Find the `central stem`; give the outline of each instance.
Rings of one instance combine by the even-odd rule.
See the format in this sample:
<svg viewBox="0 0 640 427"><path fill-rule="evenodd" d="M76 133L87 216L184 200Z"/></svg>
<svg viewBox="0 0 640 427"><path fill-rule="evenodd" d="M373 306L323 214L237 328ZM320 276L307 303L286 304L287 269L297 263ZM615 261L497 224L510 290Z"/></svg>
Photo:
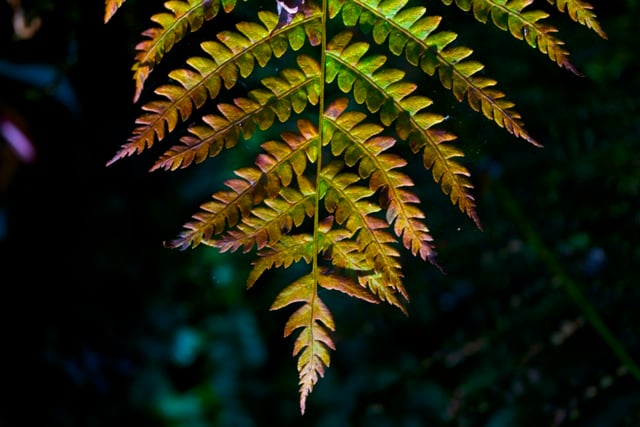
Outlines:
<svg viewBox="0 0 640 427"><path fill-rule="evenodd" d="M318 108L318 118L317 122L318 126L318 146L316 164L316 181L315 186L316 192L314 218L314 244L313 267L313 273L316 278L318 274L319 240L319 231L321 172L323 165L322 159L323 139L323 125L325 105L325 73L326 49L327 7L328 9L327 0L323 0L321 12L321 32L320 55L320 90ZM317 279L315 282L317 287Z"/></svg>

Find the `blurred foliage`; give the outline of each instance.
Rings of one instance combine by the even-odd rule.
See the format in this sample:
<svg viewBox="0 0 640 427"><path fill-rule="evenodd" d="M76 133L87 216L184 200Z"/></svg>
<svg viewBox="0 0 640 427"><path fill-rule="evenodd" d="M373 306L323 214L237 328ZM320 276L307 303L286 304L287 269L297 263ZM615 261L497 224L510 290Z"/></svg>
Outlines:
<svg viewBox="0 0 640 427"><path fill-rule="evenodd" d="M247 292L244 287L250 257L218 253L206 247L184 252L162 249L162 240L170 238L210 192L209 182L220 182L236 166L210 160L188 171L146 174L150 159L131 159L106 169L104 164L127 136L137 107L126 108L134 90L129 72L133 48L147 23L136 20L148 14L149 3L131 0L131 8L105 27L101 1L22 1L25 11L42 19L42 26L31 39L17 40L12 31L10 7L0 2L0 60L13 64L49 66L59 74L46 87L0 75L0 111L20 118L36 146L37 159L29 164L18 161L0 140L0 257L4 396L0 408L0 426L253 426L260 425L521 427L536 426L635 427L640 425L640 385L566 291L566 280L576 285L632 359L640 362L640 288L636 280L640 263L640 162L637 155L640 138L640 40L635 34L640 8L639 1L593 2L609 41L581 28L561 29L573 62L586 76L578 79L494 29L469 21L461 38L482 37L486 42L475 51L522 112L528 131L546 146L535 150L449 100L451 121L467 154L484 231L480 233L432 184L420 189L445 275L419 260L404 260L407 288L412 298L407 319L399 311L326 295L338 325L337 350L324 380L318 383L302 420L298 412L297 379L289 341L282 338L283 315L267 311L281 284L268 280ZM73 86L80 110L72 111L55 96L58 81Z"/></svg>

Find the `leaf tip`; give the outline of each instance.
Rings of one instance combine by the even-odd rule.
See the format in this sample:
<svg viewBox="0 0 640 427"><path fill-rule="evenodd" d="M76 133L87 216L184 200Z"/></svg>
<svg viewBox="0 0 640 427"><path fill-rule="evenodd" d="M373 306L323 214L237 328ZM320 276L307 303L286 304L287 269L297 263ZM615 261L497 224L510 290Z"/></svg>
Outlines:
<svg viewBox="0 0 640 427"><path fill-rule="evenodd" d="M120 157L116 155L106 162L105 167L109 167L115 163Z"/></svg>
<svg viewBox="0 0 640 427"><path fill-rule="evenodd" d="M427 260L434 266L443 274L445 275L447 274L443 267L438 263L437 259L437 255L434 251L428 255Z"/></svg>
<svg viewBox="0 0 640 427"><path fill-rule="evenodd" d="M306 393L302 393L300 397L300 409L301 415L304 415L306 410L306 400L307 396Z"/></svg>

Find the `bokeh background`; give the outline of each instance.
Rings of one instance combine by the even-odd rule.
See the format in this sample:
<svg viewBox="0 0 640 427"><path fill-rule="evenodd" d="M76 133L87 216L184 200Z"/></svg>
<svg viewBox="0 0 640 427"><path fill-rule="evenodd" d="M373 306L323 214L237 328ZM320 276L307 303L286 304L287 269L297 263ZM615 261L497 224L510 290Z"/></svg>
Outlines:
<svg viewBox="0 0 640 427"><path fill-rule="evenodd" d="M331 366L310 397L304 417L299 414L295 361L291 356L291 340L281 337L287 313L268 312L273 298L294 272L275 271L249 292L243 286L252 254L222 254L204 247L183 251L164 249L161 241L170 239L231 172L228 165L251 161L236 152L233 161L212 161L178 172L147 172L155 157L142 155L104 166L130 134L139 106L132 104L134 46L163 2L131 1L105 26L102 1L0 1L0 122L15 125L27 135L34 152L17 153L6 137L0 140L0 204L1 426L266 426L537 426L640 427L640 283L640 37L640 1L592 1L608 40L558 14L552 19L583 78L558 68L540 53L442 3L428 0L427 7L444 15L517 106L529 131L545 146L539 150L515 138L459 103L434 80L425 79L466 154L465 162L472 174L483 232L449 203L427 173L417 183L445 274L417 259L404 259L407 291L411 294L408 318L390 306L372 306L340 295L327 297L338 327ZM16 6L20 6L31 26L14 26Z"/></svg>

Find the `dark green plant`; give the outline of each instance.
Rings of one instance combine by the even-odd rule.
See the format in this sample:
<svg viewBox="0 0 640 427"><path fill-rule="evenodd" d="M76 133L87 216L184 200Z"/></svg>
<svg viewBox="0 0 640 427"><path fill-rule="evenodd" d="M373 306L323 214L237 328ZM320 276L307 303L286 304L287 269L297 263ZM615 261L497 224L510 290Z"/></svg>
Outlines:
<svg viewBox="0 0 640 427"><path fill-rule="evenodd" d="M141 100L150 75L170 51L189 35L202 29L216 36L200 43L202 52L187 59L185 66L169 71L167 80L155 88L151 100L144 103L131 136L108 164L134 154L139 154L165 139L175 143L157 159L151 170L186 168L242 143L261 146L254 165L241 168L202 207L166 247L184 249L204 244L226 252L258 250L246 283L251 288L268 269L305 262L308 272L283 288L270 308L276 310L292 305L298 306L285 325L285 337L300 329L293 346L300 380L300 409L304 414L306 399L330 362L335 327L332 314L321 298L321 289L336 290L372 303L385 302L405 311L409 296L404 288L400 252L402 248L438 267L433 239L425 220L424 208L413 190L414 180L402 170L415 154L454 204L480 228L469 171L462 162L463 152L455 144L456 136L446 127L446 117L431 110L433 101L425 95L428 84L443 85L456 98L515 136L536 146L540 145L525 129L520 116L479 61L471 59L472 49L457 41L456 31L441 30L443 18L430 13L422 3L405 0L323 0L322 4L292 1L264 6L250 0L238 5L235 0L190 0L164 2L165 11L150 16L153 23L137 45L133 71L136 84L134 102ZM557 65L579 75L555 29L548 23L551 13L564 14L606 38L589 4L580 0L548 0L549 12L531 7L533 0L456 0L456 6L482 23L489 22L544 54ZM125 0L106 0L105 22L109 21ZM216 29L230 19L235 21L235 29ZM268 132L283 128L278 138ZM277 59L285 68L269 66ZM447 6L454 0L441 0Z"/></svg>

